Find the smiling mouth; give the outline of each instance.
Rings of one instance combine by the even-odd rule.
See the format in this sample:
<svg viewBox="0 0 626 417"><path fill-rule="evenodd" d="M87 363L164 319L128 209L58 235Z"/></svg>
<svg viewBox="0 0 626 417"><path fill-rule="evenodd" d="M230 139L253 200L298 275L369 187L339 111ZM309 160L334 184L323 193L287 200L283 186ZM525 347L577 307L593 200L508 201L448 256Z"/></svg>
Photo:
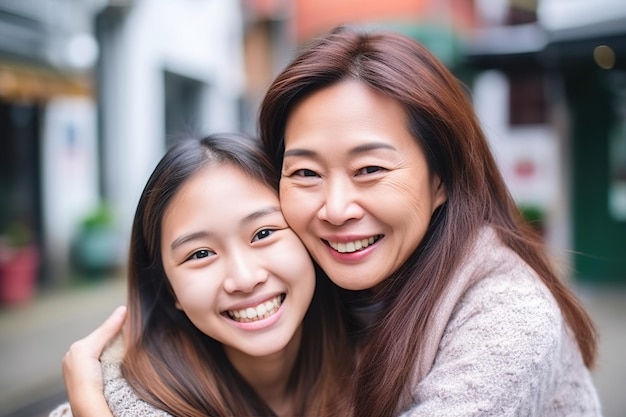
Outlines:
<svg viewBox="0 0 626 417"><path fill-rule="evenodd" d="M349 242L335 242L323 240L327 245L335 250L340 253L351 253L359 251L364 249L381 239L384 235L380 234L367 238L353 241Z"/></svg>
<svg viewBox="0 0 626 417"><path fill-rule="evenodd" d="M243 309L225 311L225 314L231 319L237 322L246 323L257 321L267 318L273 315L278 311L287 295L283 293L264 302L256 306Z"/></svg>

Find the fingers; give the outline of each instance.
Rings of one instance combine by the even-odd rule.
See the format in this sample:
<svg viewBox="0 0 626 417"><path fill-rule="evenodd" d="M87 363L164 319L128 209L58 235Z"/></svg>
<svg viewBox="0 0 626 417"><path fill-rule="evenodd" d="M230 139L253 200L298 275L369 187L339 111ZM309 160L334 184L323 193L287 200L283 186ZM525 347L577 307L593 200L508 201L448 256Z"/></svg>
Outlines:
<svg viewBox="0 0 626 417"><path fill-rule="evenodd" d="M121 329L125 319L127 310L126 306L121 305L117 307L107 319L96 329L85 338L95 351L101 353L105 346Z"/></svg>
<svg viewBox="0 0 626 417"><path fill-rule="evenodd" d="M80 359L99 358L106 345L121 329L125 319L127 310L125 306L119 306L113 312L100 326L84 338L73 343L70 347L64 358L64 368L72 364L70 363L76 360L71 357L76 356Z"/></svg>
<svg viewBox="0 0 626 417"><path fill-rule="evenodd" d="M88 335L72 344L62 360L63 375L69 400L73 410L88 410L96 401L104 401L102 372L99 359L107 343L119 333L123 325L126 315L126 306L121 306L116 308L108 318L96 329ZM81 413L76 412L75 415L94 415L88 412Z"/></svg>

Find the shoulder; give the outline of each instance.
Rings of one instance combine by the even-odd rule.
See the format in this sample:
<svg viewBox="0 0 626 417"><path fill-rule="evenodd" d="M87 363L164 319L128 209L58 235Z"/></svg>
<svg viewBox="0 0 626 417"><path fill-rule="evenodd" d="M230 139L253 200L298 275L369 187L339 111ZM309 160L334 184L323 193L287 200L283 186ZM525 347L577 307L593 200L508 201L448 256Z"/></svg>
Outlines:
<svg viewBox="0 0 626 417"><path fill-rule="evenodd" d="M53 410L50 413L48 417L71 417L73 416L69 402L66 402L59 405Z"/></svg>
<svg viewBox="0 0 626 417"><path fill-rule="evenodd" d="M563 318L559 307L551 292L533 269L512 250L503 244L492 229L486 228L479 236L473 249L468 256L468 263L471 267L473 276L471 282L456 304L451 320L463 321L472 318L478 313L490 323L502 323L512 327L519 325L528 326L532 329L552 329L554 334L561 334Z"/></svg>
<svg viewBox="0 0 626 417"><path fill-rule="evenodd" d="M105 382L109 379L114 379L121 375L121 365L124 358L125 350L123 334L120 334L111 340L104 350L100 357L100 361L103 369L103 375Z"/></svg>
<svg viewBox="0 0 626 417"><path fill-rule="evenodd" d="M432 366L416 388L413 399L415 404L408 415L413 416L442 415L450 416L473 415L497 416L510 415L564 415L557 413L545 413L563 388L562 378L571 374L572 380L581 381L578 375L587 372L582 363L567 359L567 352L572 353L572 358L581 357L554 297L535 271L514 252L500 243L494 234L482 234L454 279L465 284L456 292L450 291L445 295L451 307L445 318L444 327Z"/></svg>
<svg viewBox="0 0 626 417"><path fill-rule="evenodd" d="M492 415L506 415L512 412L527 415L538 415L546 400L555 392L562 345L567 342L564 321L557 303L547 288L531 269L511 252L510 256L503 252L501 262L485 267L486 272L476 279L457 301L443 333L431 372L426 376L419 388L421 398L425 403L438 404L432 399L445 395L458 400L458 406L467 410L493 409Z"/></svg>
<svg viewBox="0 0 626 417"><path fill-rule="evenodd" d="M139 417L144 416L167 417L171 415L156 408L139 398L139 397L122 374L121 367L125 352L124 347L124 341L122 336L117 336L105 350L101 357L101 362L103 371L104 387L104 393L108 404L114 416L119 417Z"/></svg>
<svg viewBox="0 0 626 417"><path fill-rule="evenodd" d="M559 350L565 324L560 308L549 290L530 266L525 263L513 251L501 247L495 248L498 253L499 261L495 263L467 289L457 302L445 330L442 344L448 343L455 339L484 339L487 344L485 348L492 349L498 347L502 349L510 349L517 355L546 355Z"/></svg>

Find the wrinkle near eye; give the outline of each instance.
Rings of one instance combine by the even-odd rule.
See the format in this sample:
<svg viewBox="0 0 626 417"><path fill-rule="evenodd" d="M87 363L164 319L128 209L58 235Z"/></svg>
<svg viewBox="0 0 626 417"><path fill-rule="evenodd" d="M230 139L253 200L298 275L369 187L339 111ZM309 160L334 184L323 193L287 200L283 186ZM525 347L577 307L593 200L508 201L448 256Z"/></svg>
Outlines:
<svg viewBox="0 0 626 417"><path fill-rule="evenodd" d="M379 166L368 166L358 170L357 175L365 175L379 172L385 169Z"/></svg>

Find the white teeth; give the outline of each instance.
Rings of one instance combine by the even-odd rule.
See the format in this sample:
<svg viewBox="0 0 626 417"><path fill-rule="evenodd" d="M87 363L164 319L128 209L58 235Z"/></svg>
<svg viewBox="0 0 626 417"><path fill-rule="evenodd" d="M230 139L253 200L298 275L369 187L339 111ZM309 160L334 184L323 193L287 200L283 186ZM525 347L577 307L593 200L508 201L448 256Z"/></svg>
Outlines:
<svg viewBox="0 0 626 417"><path fill-rule="evenodd" d="M266 314L267 310L265 306L265 304L262 304L258 306L256 311L258 316L262 316Z"/></svg>
<svg viewBox="0 0 626 417"><path fill-rule="evenodd" d="M246 314L245 317L248 318L252 319L257 317L257 312L255 309L251 308L247 308L245 311Z"/></svg>
<svg viewBox="0 0 626 417"><path fill-rule="evenodd" d="M248 322L260 320L268 317L274 314L282 304L283 299L281 295L279 295L270 300L264 302L255 307L249 307L245 309L235 310L230 310L226 312L229 317L234 320L240 322Z"/></svg>
<svg viewBox="0 0 626 417"><path fill-rule="evenodd" d="M334 242L328 241L328 243L332 248L341 253L350 253L366 248L373 243L379 239L380 235L376 236L351 242Z"/></svg>

